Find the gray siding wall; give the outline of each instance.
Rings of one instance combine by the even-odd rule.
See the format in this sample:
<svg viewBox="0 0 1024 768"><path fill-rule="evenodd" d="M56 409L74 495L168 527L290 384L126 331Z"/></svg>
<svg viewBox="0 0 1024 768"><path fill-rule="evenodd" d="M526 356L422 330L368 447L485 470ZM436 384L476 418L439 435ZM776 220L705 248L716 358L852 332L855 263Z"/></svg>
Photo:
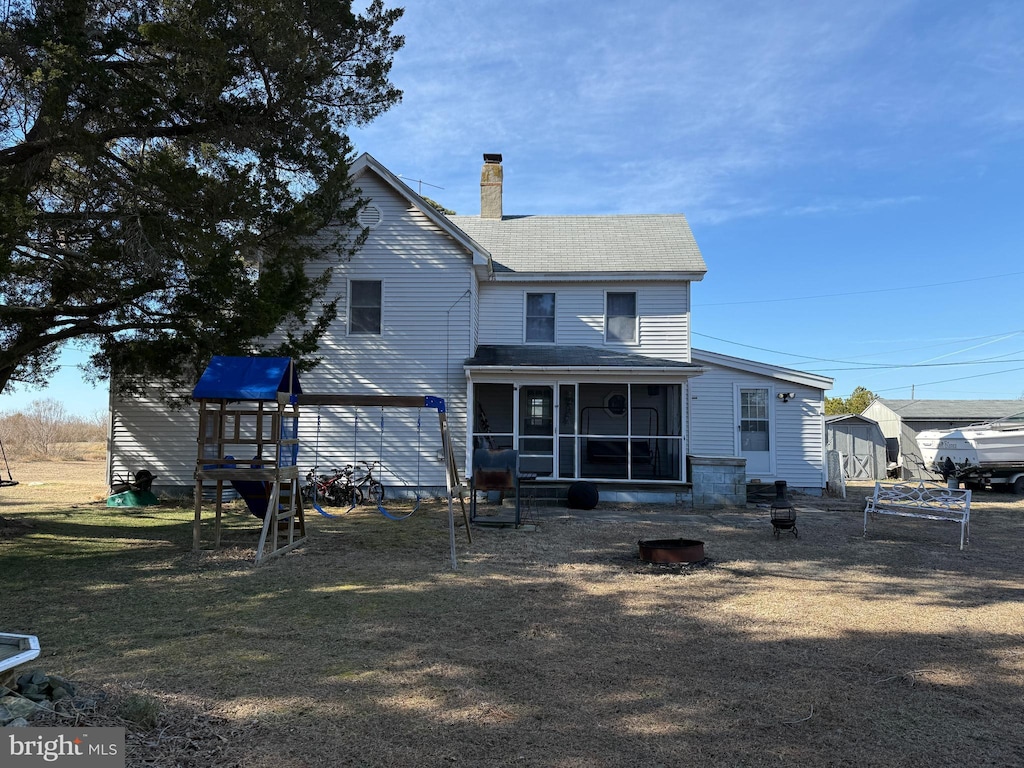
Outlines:
<svg viewBox="0 0 1024 768"><path fill-rule="evenodd" d="M918 421L906 424L899 415L881 403L873 402L863 411L862 415L878 422L883 435L887 438L897 437L899 443L901 474L901 479L935 479L935 475L925 471L916 439L917 432L929 429L948 428L951 422L946 420L932 422ZM973 422L964 420L963 425Z"/></svg>
<svg viewBox="0 0 1024 768"><path fill-rule="evenodd" d="M689 452L696 456L737 456L738 452L736 444L739 416L736 412L736 385L747 387L768 387L771 413L771 437L774 454L774 473L752 476L748 470L748 480L756 479L765 482L781 479L796 488L821 489L825 483L823 392L817 389L750 373L714 365L706 365L706 373L690 380L688 397L690 433ZM785 404L776 399L775 394L782 391L797 393L796 397Z"/></svg>
<svg viewBox="0 0 1024 768"><path fill-rule="evenodd" d="M690 315L688 282L623 284L611 282L591 283L532 283L495 281L480 285L480 344L524 344L525 322L525 293L556 293L556 320L555 341L556 345L604 347L620 351L685 362L690 360ZM638 344L604 344L605 293L610 290L620 292L636 291L637 296Z"/></svg>
<svg viewBox="0 0 1024 768"><path fill-rule="evenodd" d="M884 437L890 438L895 437L899 437L902 424L901 418L890 409L877 402L873 402L860 414L878 423Z"/></svg>
<svg viewBox="0 0 1024 768"><path fill-rule="evenodd" d="M465 453L465 381L462 364L473 352L473 296L464 294L475 289L470 257L421 213L369 173L357 182L363 193L381 210L382 220L350 263L336 264L328 295L340 295L338 317L321 343L322 364L299 376L305 393L437 396L446 398L450 431L458 457ZM387 409L381 436L381 408L306 408L300 418L300 467L309 468L315 459L322 470L361 460L383 460L383 481L390 486L444 488L444 462L439 456L441 442L436 410ZM192 486L195 461L197 416L170 412L153 397L133 401L114 403L110 462L113 469L147 467L161 478L156 484ZM348 280L382 280L382 333L378 335L347 335Z"/></svg>

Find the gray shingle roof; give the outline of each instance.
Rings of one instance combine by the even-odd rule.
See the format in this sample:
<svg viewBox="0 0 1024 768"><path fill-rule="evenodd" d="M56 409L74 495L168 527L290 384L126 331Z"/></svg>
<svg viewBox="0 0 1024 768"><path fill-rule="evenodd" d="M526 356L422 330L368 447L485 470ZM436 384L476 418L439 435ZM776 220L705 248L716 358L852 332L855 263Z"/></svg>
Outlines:
<svg viewBox="0 0 1024 768"><path fill-rule="evenodd" d="M509 366L578 367L669 368L698 371L702 368L694 364L583 346L498 345L478 345L475 356L464 361L466 366L490 366L505 367Z"/></svg>
<svg viewBox="0 0 1024 768"><path fill-rule="evenodd" d="M1024 412L1024 401L1020 400L904 400L878 398L879 402L900 415L902 419L947 419L985 421L1001 418Z"/></svg>
<svg viewBox="0 0 1024 768"><path fill-rule="evenodd" d="M478 216L449 216L451 221L492 255L495 272L588 273L623 272L669 272L706 273L706 266L686 219L682 214L652 214L646 215L573 216L507 216L501 219L483 219Z"/></svg>
<svg viewBox="0 0 1024 768"><path fill-rule="evenodd" d="M877 425L877 422L871 419L858 414L850 414L839 414L829 415L825 417L825 423L828 424L841 421L857 421Z"/></svg>

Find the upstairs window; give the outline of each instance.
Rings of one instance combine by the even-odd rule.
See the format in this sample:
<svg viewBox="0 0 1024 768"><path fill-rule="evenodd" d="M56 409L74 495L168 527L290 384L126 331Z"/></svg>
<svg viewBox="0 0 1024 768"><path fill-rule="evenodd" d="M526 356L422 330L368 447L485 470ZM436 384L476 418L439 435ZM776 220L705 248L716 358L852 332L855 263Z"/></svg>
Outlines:
<svg viewBox="0 0 1024 768"><path fill-rule="evenodd" d="M526 321L525 342L530 343L555 343L555 293L526 293Z"/></svg>
<svg viewBox="0 0 1024 768"><path fill-rule="evenodd" d="M349 334L363 334L380 335L382 323L382 286L381 281L352 280L349 284Z"/></svg>
<svg viewBox="0 0 1024 768"><path fill-rule="evenodd" d="M608 292L606 296L605 336L606 342L629 343L635 343L637 338L636 292Z"/></svg>

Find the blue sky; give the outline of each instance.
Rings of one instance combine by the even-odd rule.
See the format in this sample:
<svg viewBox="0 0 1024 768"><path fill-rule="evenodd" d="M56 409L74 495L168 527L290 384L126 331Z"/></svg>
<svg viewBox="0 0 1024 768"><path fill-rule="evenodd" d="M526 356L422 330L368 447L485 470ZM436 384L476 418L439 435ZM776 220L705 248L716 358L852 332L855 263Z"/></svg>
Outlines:
<svg viewBox="0 0 1024 768"><path fill-rule="evenodd" d="M692 288L694 346L834 377L833 395L847 396L858 384L891 398L1016 398L1024 396L1024 318L1019 308L1024 286L1024 3L927 0L768 2L709 0L566 1L410 0L398 29L408 40L394 63L393 81L406 92L402 103L371 125L351 132L357 151L369 152L423 193L464 215L479 213L479 173L483 152L503 153L506 214L686 213L704 255L709 274ZM49 390L0 396L0 411L43 396L61 398L72 410L88 413L106 406L106 391L93 389L69 366Z"/></svg>

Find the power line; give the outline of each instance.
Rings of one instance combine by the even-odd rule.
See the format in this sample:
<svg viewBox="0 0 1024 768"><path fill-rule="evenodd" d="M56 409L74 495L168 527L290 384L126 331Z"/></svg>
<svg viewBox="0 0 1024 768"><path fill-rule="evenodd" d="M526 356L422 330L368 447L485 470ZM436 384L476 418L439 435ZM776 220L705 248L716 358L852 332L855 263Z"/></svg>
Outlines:
<svg viewBox="0 0 1024 768"><path fill-rule="evenodd" d="M1024 366L1019 368L1009 369L1002 371L984 373L933 382L929 382L920 384L906 385L878 390L879 392L888 391L895 389L904 389L908 386L919 387L923 387L955 382L990 376L994 376L1007 373L1016 372L1024 370Z"/></svg>
<svg viewBox="0 0 1024 768"><path fill-rule="evenodd" d="M853 364L853 361L821 358L780 351L734 341L698 332L692 331L692 335L710 339L737 346L755 350L761 352L776 354L812 361L821 362L829 362L845 364Z"/></svg>
<svg viewBox="0 0 1024 768"><path fill-rule="evenodd" d="M816 368L809 372L838 372L871 370L869 371L889 370L918 369L940 367L953 367L971 365L1002 364L1009 362L1024 362L1024 358L1020 359L988 359L971 361L917 364L903 364L877 365L865 367L830 368ZM995 374L982 374L986 376Z"/></svg>
<svg viewBox="0 0 1024 768"><path fill-rule="evenodd" d="M799 301L885 293L948 286L994 279L1000 279L1015 276L1024 275L1024 272L1014 272L995 275L913 286L902 286L850 292L825 294L788 298L773 298L726 302L694 303L702 307L749 305L755 304L793 302Z"/></svg>
<svg viewBox="0 0 1024 768"><path fill-rule="evenodd" d="M917 368L1013 362L1024 362L1024 359L1005 359L1009 354L1020 354L1021 350L978 360L957 362L937 363L896 364L890 363L866 363L858 365L858 361L815 357L752 345L693 331L692 335L717 341L765 353L781 355L807 361L831 363L854 366L849 368L816 368L815 371L879 370L890 370L908 368ZM964 339L964 341L972 341L983 339L1005 340L1024 331L1015 331L1008 334L1000 334ZM965 350L959 350L948 354L956 354ZM915 350L900 350L903 352Z"/></svg>

